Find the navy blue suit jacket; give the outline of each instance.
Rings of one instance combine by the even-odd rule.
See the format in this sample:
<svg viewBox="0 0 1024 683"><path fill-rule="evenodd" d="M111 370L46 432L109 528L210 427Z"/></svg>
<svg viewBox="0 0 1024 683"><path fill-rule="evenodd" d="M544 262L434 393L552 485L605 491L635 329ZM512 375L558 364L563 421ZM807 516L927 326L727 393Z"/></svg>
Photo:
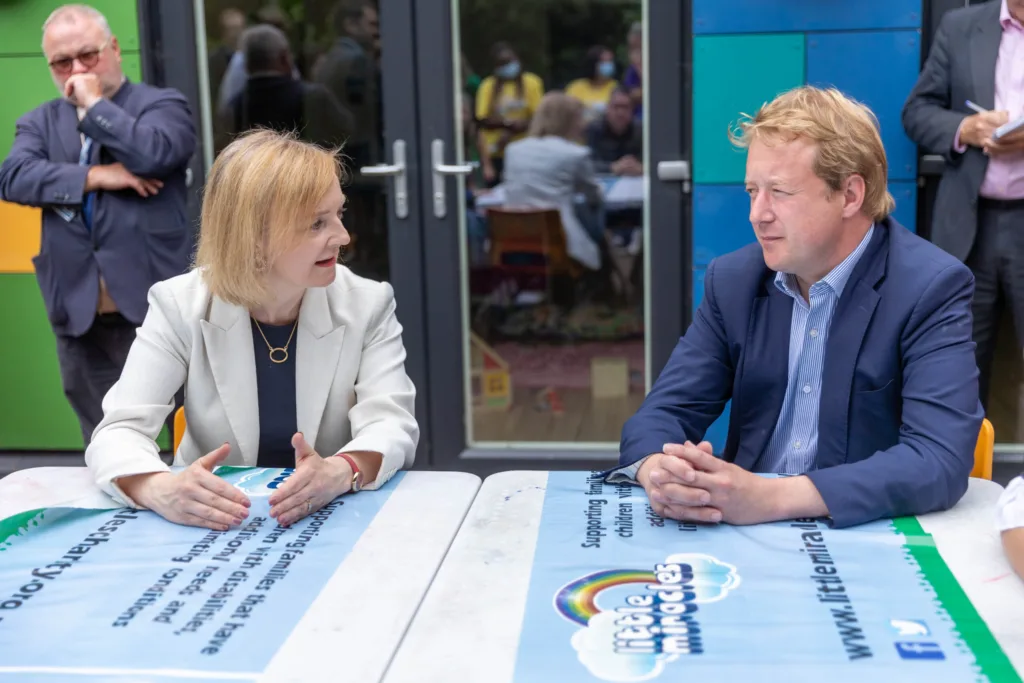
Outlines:
<svg viewBox="0 0 1024 683"><path fill-rule="evenodd" d="M0 200L42 208L42 245L34 264L49 318L57 334L80 336L90 329L96 312L100 273L123 316L140 325L147 311L147 296L150 285L186 271L189 265L193 241L186 215L186 168L196 146L196 134L187 101L178 91L125 82L110 101L104 99L93 106L79 123L75 106L63 98L49 101L18 119L13 147L0 168ZM93 139L91 164L121 163L136 176L164 181L163 188L154 196L143 198L133 190L98 191L94 200L92 232L87 230L80 213L88 167L79 164L81 132ZM56 209L75 211L68 221Z"/></svg>
<svg viewBox="0 0 1024 683"><path fill-rule="evenodd" d="M883 517L919 514L951 507L965 494L983 414L979 399L971 314L973 275L958 260L889 219L880 223L843 291L829 330L822 381L816 468L808 474L826 503L835 526L850 526ZM731 398L732 410L724 458L750 471L764 453L779 417L787 385L792 299L778 290L757 242L713 261L706 270L704 299L645 402L623 428L620 457L622 467L663 449L664 443L698 442Z"/></svg>

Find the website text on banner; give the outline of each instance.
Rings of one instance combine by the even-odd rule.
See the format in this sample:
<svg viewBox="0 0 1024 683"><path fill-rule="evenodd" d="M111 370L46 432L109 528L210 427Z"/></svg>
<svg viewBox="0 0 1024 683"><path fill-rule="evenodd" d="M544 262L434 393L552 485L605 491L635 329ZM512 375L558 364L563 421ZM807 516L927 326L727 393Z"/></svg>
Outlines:
<svg viewBox="0 0 1024 683"><path fill-rule="evenodd" d="M555 472L549 476L515 671L515 682L538 681L556 671L561 682L675 680L683 674L698 680L818 681L825 670L831 683L863 683L865 675L906 682L964 683L1021 681L1012 666L946 566L931 540L914 518L881 521L848 529L832 529L822 520L804 519L754 526L702 526L663 519L654 515L641 488L605 483L598 474Z"/></svg>

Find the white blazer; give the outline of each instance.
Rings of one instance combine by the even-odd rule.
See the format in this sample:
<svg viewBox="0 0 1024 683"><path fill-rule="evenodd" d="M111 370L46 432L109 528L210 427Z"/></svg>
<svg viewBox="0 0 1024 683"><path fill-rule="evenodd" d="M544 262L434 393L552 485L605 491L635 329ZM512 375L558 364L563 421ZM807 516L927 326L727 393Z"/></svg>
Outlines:
<svg viewBox="0 0 1024 683"><path fill-rule="evenodd" d="M255 466L257 461L260 431L254 350L248 311L212 295L196 271L155 284L149 291L149 310L129 354L120 378L103 399L104 415L84 455L99 487L120 502L134 506L113 481L118 477L166 470L155 441L170 411L175 393L184 385L187 428L173 462L185 466L227 442L232 449L224 464ZM400 469L412 465L420 433L414 415L415 387L404 370L405 353L391 285L360 278L339 264L335 282L328 287L307 289L302 301L295 340L297 428L322 457L353 451L382 452L383 460L376 482L366 482L366 488L380 487Z"/></svg>
<svg viewBox="0 0 1024 683"><path fill-rule="evenodd" d="M600 247L591 237L576 214L574 203L576 194L581 192L592 205L602 201L602 190L594 171L589 148L557 136L528 137L509 144L504 153L504 183L507 207L557 208L560 214L569 256L593 271L601 268Z"/></svg>

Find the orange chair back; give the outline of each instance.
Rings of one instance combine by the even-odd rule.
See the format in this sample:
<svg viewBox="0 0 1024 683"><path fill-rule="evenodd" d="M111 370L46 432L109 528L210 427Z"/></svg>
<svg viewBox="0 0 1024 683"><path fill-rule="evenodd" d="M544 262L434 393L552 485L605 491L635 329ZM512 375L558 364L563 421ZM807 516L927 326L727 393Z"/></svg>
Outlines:
<svg viewBox="0 0 1024 683"><path fill-rule="evenodd" d="M186 423L184 407L179 407L174 415L172 440L173 444L173 453L176 454L186 429Z"/></svg>
<svg viewBox="0 0 1024 683"><path fill-rule="evenodd" d="M491 240L491 266L541 274L559 274L575 271L576 267L568 254L565 235L558 209L512 209L488 209ZM532 254L540 256L536 265L511 265L506 261L506 256Z"/></svg>
<svg viewBox="0 0 1024 683"><path fill-rule="evenodd" d="M994 427L987 418L983 420L975 450L974 457L974 465L971 473L971 477L986 479L991 480L992 476L994 453Z"/></svg>

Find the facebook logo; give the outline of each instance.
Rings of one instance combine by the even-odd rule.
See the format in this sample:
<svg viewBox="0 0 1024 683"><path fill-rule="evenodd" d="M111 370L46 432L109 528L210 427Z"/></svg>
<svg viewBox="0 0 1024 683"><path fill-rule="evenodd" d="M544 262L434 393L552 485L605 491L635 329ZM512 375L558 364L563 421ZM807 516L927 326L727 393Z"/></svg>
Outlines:
<svg viewBox="0 0 1024 683"><path fill-rule="evenodd" d="M933 642L895 642L894 644L899 655L903 659L945 660L945 656L938 644Z"/></svg>

